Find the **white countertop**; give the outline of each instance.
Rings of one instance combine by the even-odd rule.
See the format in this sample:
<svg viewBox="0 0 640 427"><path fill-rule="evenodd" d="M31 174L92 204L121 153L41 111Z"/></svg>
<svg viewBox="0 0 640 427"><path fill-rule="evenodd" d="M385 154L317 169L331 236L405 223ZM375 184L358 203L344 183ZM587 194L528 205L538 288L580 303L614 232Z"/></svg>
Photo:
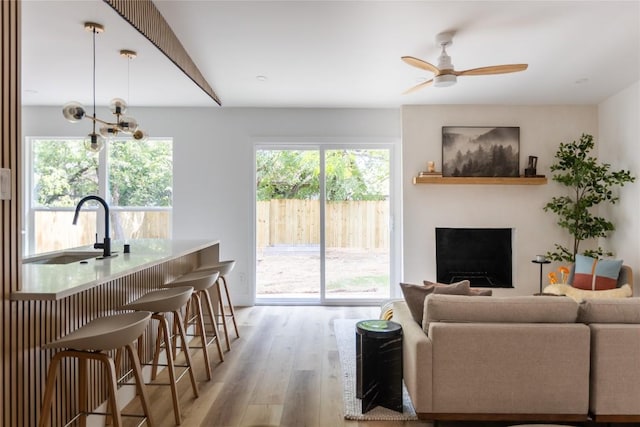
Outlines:
<svg viewBox="0 0 640 427"><path fill-rule="evenodd" d="M92 288L98 285L141 270L148 267L195 252L220 243L214 240L179 240L146 239L130 241L131 253L123 254L123 244L119 242L112 243L112 250L116 256L102 259L88 258L86 263L75 262L67 264L53 264L23 263L22 267L21 290L11 293L11 300L57 300ZM95 251L97 257L102 254L102 250L95 250L91 245L57 252ZM50 256L55 253L40 254L24 259L31 260Z"/></svg>

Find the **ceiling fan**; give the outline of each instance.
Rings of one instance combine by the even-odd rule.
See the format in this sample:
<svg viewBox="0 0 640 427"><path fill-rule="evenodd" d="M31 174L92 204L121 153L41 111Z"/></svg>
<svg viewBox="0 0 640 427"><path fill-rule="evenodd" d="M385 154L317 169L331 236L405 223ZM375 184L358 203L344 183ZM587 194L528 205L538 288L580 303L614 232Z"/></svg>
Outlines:
<svg viewBox="0 0 640 427"><path fill-rule="evenodd" d="M446 53L446 48L452 44L453 32L445 32L436 35L436 43L441 47L442 51L438 59L438 66L435 66L428 62L411 56L403 56L401 59L409 65L431 72L435 74L432 79L422 82L406 90L403 94L408 94L429 86L444 87L454 85L457 80L457 76L490 75L495 74L501 74L517 72L527 70L528 64L511 64L491 66L477 68L460 71L456 71L451 61L451 57Z"/></svg>

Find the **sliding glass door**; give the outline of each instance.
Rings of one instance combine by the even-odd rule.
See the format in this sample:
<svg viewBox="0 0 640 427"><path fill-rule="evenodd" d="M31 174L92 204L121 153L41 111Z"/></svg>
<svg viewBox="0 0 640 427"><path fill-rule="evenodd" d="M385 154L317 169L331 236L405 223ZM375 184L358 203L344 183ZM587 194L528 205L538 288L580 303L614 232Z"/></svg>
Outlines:
<svg viewBox="0 0 640 427"><path fill-rule="evenodd" d="M370 302L388 298L390 290L390 154L390 148L365 148L346 146L332 146L315 148L257 147L256 152L256 300L263 303L276 302Z"/></svg>
<svg viewBox="0 0 640 427"><path fill-rule="evenodd" d="M256 297L273 301L282 300L319 300L321 287L320 269L320 184L319 177L320 161L319 152L315 150L262 149L256 151Z"/></svg>
<svg viewBox="0 0 640 427"><path fill-rule="evenodd" d="M389 298L390 266L389 213L389 149L337 149L324 151L325 167L324 232L325 238L324 252L325 288L324 296L328 299L354 300L379 299Z"/></svg>

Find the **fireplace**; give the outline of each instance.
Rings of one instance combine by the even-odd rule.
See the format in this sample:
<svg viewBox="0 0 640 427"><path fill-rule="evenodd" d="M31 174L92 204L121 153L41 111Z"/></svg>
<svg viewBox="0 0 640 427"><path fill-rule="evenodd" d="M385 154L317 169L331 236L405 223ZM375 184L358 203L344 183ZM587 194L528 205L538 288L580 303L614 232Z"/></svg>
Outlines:
<svg viewBox="0 0 640 427"><path fill-rule="evenodd" d="M462 280L469 280L473 287L512 288L512 228L436 228L436 255L437 281L441 283L452 283Z"/></svg>

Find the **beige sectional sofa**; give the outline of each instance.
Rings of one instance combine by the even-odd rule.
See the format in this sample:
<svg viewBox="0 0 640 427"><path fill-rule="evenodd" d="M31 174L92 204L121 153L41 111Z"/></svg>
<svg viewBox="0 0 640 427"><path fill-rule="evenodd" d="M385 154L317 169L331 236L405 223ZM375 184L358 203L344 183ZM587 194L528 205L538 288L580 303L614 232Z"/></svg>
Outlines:
<svg viewBox="0 0 640 427"><path fill-rule="evenodd" d="M621 300L593 300L580 304L568 297L537 296L515 297L488 297L429 295L425 300L422 326L415 321L404 301L394 302L392 319L402 325L404 336L403 346L404 380L419 418L429 420L458 420L579 421L587 420L590 414L601 420L620 421L636 421L640 412L640 301L636 298Z"/></svg>
<svg viewBox="0 0 640 427"><path fill-rule="evenodd" d="M591 330L591 364L590 393L589 410L596 422L640 422L640 298L629 298L622 300L588 300L581 304L578 321L588 324Z"/></svg>

